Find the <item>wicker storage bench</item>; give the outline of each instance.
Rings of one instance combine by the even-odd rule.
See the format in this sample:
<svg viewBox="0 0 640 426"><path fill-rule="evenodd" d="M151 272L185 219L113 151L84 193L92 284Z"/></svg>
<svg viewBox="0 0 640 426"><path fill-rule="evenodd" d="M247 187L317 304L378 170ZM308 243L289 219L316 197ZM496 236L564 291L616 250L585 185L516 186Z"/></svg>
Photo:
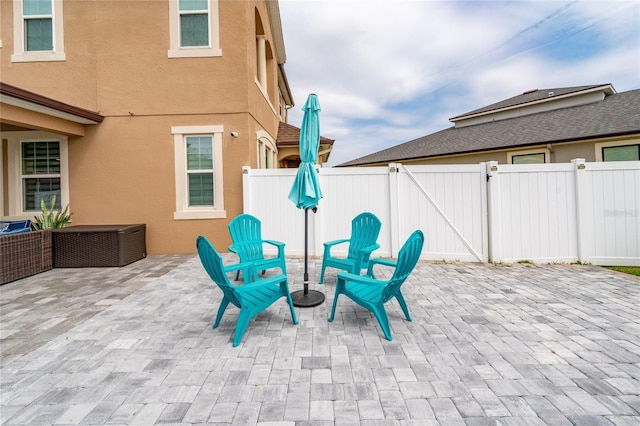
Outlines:
<svg viewBox="0 0 640 426"><path fill-rule="evenodd" d="M100 267L123 266L146 257L146 224L132 224L130 225L84 225L72 226L53 230L53 267L57 268L80 267Z"/></svg>
<svg viewBox="0 0 640 426"><path fill-rule="evenodd" d="M42 230L15 234L0 236L0 284L3 284L52 269L52 234L50 230Z"/></svg>

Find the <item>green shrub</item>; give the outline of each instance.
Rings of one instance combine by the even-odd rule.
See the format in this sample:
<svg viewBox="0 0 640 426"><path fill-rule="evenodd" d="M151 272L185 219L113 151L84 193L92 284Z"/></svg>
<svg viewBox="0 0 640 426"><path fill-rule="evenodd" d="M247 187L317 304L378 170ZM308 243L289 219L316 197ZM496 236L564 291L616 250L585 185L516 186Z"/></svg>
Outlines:
<svg viewBox="0 0 640 426"><path fill-rule="evenodd" d="M62 228L70 221L72 214L69 210L69 206L68 205L63 209L56 212L54 209L55 208L56 196L54 195L51 199L49 208L46 204L44 200L41 200L41 208L42 214L34 216L33 225L35 229L53 229Z"/></svg>

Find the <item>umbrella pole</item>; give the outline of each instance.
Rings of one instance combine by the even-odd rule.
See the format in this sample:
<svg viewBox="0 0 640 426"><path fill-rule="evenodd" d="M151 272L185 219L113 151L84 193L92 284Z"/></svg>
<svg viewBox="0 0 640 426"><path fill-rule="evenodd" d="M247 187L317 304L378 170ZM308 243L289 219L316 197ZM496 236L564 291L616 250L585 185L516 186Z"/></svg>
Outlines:
<svg viewBox="0 0 640 426"><path fill-rule="evenodd" d="M295 307L314 307L319 305L324 302L325 298L324 293L314 290L309 291L308 260L308 209L304 209L305 213L305 231L304 254L304 286L302 291L300 290L290 293Z"/></svg>

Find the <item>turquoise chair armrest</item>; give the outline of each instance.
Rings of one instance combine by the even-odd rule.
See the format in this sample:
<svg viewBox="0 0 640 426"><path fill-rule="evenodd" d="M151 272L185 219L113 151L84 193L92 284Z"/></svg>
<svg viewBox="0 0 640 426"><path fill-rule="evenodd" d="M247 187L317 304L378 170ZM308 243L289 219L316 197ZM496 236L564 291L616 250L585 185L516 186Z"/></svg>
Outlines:
<svg viewBox="0 0 640 426"><path fill-rule="evenodd" d="M284 258L284 251L285 243L279 241L271 240L263 240L263 244L264 243L277 247L278 251L278 257L280 258Z"/></svg>
<svg viewBox="0 0 640 426"><path fill-rule="evenodd" d="M288 280L284 274L279 274L265 278L259 278L251 283L246 283L241 287L242 291L248 291L253 288L258 287L266 286L274 284L279 284Z"/></svg>
<svg viewBox="0 0 640 426"><path fill-rule="evenodd" d="M279 241L271 240L263 240L263 243L265 243L278 247L284 247L285 245L285 243Z"/></svg>
<svg viewBox="0 0 640 426"><path fill-rule="evenodd" d="M250 267L253 267L254 263L255 262L242 262L237 264L225 265L223 268L225 273L230 272L232 272Z"/></svg>
<svg viewBox="0 0 640 426"><path fill-rule="evenodd" d="M335 240L323 243L325 247L325 249L333 246L336 245L348 242L351 241L348 239L338 239L340 240Z"/></svg>
<svg viewBox="0 0 640 426"><path fill-rule="evenodd" d="M230 245L228 248L229 251L235 254L239 254L240 250L236 245Z"/></svg>
<svg viewBox="0 0 640 426"><path fill-rule="evenodd" d="M355 267L354 270L358 271L367 266L368 258L373 251L377 250L381 246L377 243L360 249L358 251Z"/></svg>
<svg viewBox="0 0 640 426"><path fill-rule="evenodd" d="M237 272L236 271L242 270L244 277L250 277L257 276L258 272L255 266L254 262L243 262L235 264L227 265L222 268L225 273Z"/></svg>
<svg viewBox="0 0 640 426"><path fill-rule="evenodd" d="M325 260L331 258L331 248L334 246L350 242L350 240L348 239L338 239L340 240L335 240L323 243L324 245L323 257ZM323 268L323 273L324 271L324 266ZM322 278L320 282L322 283ZM324 265L324 260L323 263Z"/></svg>
<svg viewBox="0 0 640 426"><path fill-rule="evenodd" d="M381 258L374 258L376 259L371 259L369 260L369 264L367 272L367 276L372 276L373 271L373 267L377 264L395 268L397 265L397 260Z"/></svg>
<svg viewBox="0 0 640 426"><path fill-rule="evenodd" d="M376 250L381 246L377 243L360 249L358 250L359 254L359 256L363 256L367 254L371 254L371 253Z"/></svg>
<svg viewBox="0 0 640 426"><path fill-rule="evenodd" d="M345 272L340 272L337 276L337 280L344 280L346 284L346 282L352 282L374 286L378 286L386 284L386 281L383 281L366 276Z"/></svg>

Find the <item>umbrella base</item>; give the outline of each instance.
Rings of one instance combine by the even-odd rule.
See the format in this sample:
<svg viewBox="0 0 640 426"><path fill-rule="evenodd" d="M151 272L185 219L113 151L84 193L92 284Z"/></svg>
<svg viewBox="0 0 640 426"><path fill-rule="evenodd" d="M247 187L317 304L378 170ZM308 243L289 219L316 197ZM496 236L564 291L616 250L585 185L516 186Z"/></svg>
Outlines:
<svg viewBox="0 0 640 426"><path fill-rule="evenodd" d="M314 290L307 290L305 295L305 290L299 290L291 293L292 300L295 307L314 307L319 305L323 303L325 299L324 293Z"/></svg>

